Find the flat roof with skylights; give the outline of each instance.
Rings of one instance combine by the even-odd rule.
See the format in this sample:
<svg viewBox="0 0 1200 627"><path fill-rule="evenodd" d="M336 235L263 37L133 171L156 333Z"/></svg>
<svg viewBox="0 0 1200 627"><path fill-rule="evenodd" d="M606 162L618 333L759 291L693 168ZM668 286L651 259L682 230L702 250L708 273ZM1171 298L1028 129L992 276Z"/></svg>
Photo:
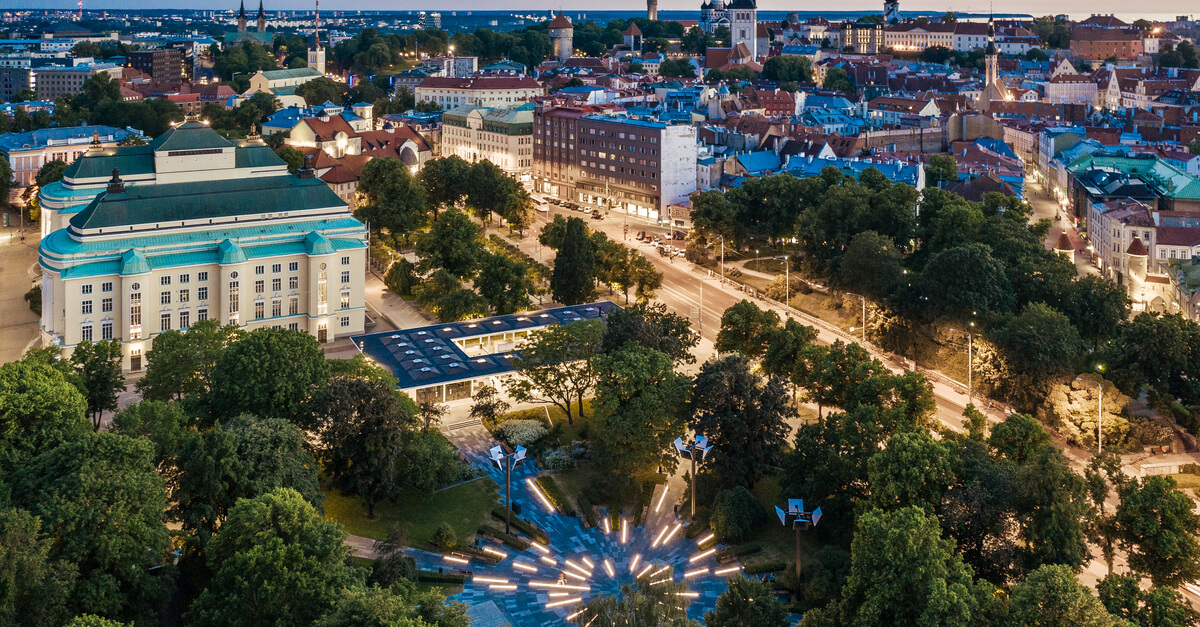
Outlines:
<svg viewBox="0 0 1200 627"><path fill-rule="evenodd" d="M414 394L418 402L443 402L470 397L474 392L475 383L481 386L491 378L514 371L511 363L517 343L533 330L553 324L565 324L576 321L606 317L609 311L619 306L609 301L600 302L394 331L352 336L351 340L360 351L392 372L398 380L398 388Z"/></svg>

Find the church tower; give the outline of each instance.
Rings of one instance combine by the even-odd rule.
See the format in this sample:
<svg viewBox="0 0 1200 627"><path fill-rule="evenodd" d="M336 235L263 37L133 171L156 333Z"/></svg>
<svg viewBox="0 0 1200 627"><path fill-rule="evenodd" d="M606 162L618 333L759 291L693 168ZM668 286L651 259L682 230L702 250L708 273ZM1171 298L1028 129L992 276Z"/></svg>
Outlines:
<svg viewBox="0 0 1200 627"><path fill-rule="evenodd" d="M308 51L308 67L318 70L323 76L325 73L325 64L326 52L321 45L319 31L320 22L319 17L319 0L317 0L314 19L313 42Z"/></svg>
<svg viewBox="0 0 1200 627"><path fill-rule="evenodd" d="M257 32L262 33L266 32L266 21L265 14L263 8L262 0L260 0L260 5L258 11L256 23L256 28Z"/></svg>
<svg viewBox="0 0 1200 627"><path fill-rule="evenodd" d="M240 7L238 21L238 33L246 33L247 29L247 23L245 10L244 5L244 0L242 0Z"/></svg>
<svg viewBox="0 0 1200 627"><path fill-rule="evenodd" d="M988 42L985 51L985 85L998 82L998 50L995 43L995 32L994 23L991 17L989 18L987 34Z"/></svg>
<svg viewBox="0 0 1200 627"><path fill-rule="evenodd" d="M753 59L757 59L759 52L757 48L757 9L755 0L734 0L727 8L729 17L731 38L730 46L735 49L739 43L744 44Z"/></svg>

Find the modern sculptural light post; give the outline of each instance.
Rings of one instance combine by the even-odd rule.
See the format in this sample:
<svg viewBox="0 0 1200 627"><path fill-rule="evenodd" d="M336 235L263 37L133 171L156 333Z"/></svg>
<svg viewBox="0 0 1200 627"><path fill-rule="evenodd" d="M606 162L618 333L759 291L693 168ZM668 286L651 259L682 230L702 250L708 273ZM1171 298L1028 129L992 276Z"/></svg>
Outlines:
<svg viewBox="0 0 1200 627"><path fill-rule="evenodd" d="M691 443L685 444L682 438L675 438L673 444L679 454L691 460L691 514L694 521L696 513L696 502L697 464L705 461L708 454L713 447L709 446L705 436L698 436Z"/></svg>
<svg viewBox="0 0 1200 627"><path fill-rule="evenodd" d="M795 574L798 582L800 579L801 569L800 532L811 528L818 523L822 515L822 511L820 507L811 512L805 512L803 499L787 499L787 512L778 506L774 507L781 524L787 525L790 518L795 532Z"/></svg>
<svg viewBox="0 0 1200 627"><path fill-rule="evenodd" d="M502 447L498 445L489 449L489 458L494 466L505 473L505 487L506 523L505 534L511 534L510 526L512 509L511 492L511 471L525 460L526 448L518 445L512 455L504 455Z"/></svg>

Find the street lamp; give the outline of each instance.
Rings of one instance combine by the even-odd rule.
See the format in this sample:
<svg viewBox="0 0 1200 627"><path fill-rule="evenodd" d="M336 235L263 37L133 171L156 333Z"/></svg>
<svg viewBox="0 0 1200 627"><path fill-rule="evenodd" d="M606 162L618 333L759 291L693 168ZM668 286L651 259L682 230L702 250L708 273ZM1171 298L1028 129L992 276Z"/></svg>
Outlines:
<svg viewBox="0 0 1200 627"><path fill-rule="evenodd" d="M861 295L847 292L846 294L852 296L860 298L862 305L862 311L861 324L862 322L861 334L862 342L865 343L865 325L866 327L865 318L865 297Z"/></svg>
<svg viewBox="0 0 1200 627"><path fill-rule="evenodd" d="M497 445L489 449L489 458L494 466L505 473L505 502L506 506L505 533L511 534L510 524L512 508L511 493L511 474L513 469L522 464L526 456L526 448L522 446L517 446L513 454L509 455L504 454L501 446Z"/></svg>
<svg viewBox="0 0 1200 627"><path fill-rule="evenodd" d="M689 458L691 462L691 514L694 521L696 514L696 501L697 463L705 461L708 454L713 447L709 446L707 436L697 436L694 441L685 445L683 438L676 438L673 443L680 456Z"/></svg>
<svg viewBox="0 0 1200 627"><path fill-rule="evenodd" d="M1102 421L1103 415L1102 410L1103 380L1096 382L1098 389L1098 402L1097 449L1098 453L1102 453ZM1089 382L1077 376L1074 380L1078 381ZM1097 365L1097 371L1103 371L1103 365Z"/></svg>
<svg viewBox="0 0 1200 627"><path fill-rule="evenodd" d="M968 403L973 403L973 331L966 331L968 339ZM973 322L969 322L969 326L973 329L975 323ZM951 331L955 331L955 329L950 329Z"/></svg>
<svg viewBox="0 0 1200 627"><path fill-rule="evenodd" d="M786 512L778 506L774 506L776 513L782 524L786 526L790 517L795 533L795 543L796 579L800 580L801 569L800 532L814 527L819 521L822 516L822 511L820 507L811 512L805 512L803 499L789 499L786 500L788 508Z"/></svg>

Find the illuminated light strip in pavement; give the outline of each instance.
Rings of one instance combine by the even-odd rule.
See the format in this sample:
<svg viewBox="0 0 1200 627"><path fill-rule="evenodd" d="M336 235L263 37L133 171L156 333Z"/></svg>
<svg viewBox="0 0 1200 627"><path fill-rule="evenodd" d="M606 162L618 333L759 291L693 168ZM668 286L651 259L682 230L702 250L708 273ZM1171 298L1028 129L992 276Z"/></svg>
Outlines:
<svg viewBox="0 0 1200 627"><path fill-rule="evenodd" d="M713 548L701 553L694 556L689 559L689 563L693 563L704 558L709 556L715 554L716 550L717 549Z"/></svg>
<svg viewBox="0 0 1200 627"><path fill-rule="evenodd" d="M526 483L544 505L548 512L554 512L554 507L550 501L531 478L527 478Z"/></svg>

